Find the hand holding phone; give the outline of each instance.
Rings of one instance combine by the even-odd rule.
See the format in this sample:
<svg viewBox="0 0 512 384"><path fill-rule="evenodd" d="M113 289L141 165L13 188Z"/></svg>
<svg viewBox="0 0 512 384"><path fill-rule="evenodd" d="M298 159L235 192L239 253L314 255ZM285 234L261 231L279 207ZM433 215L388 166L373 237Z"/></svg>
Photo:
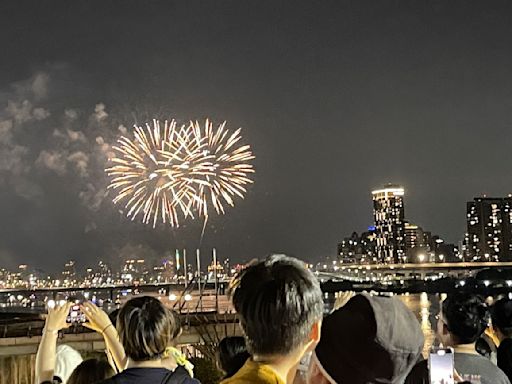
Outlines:
<svg viewBox="0 0 512 384"><path fill-rule="evenodd" d="M449 348L433 348L429 354L429 366L430 384L455 384L454 375L454 353L453 349Z"/></svg>
<svg viewBox="0 0 512 384"><path fill-rule="evenodd" d="M70 308L66 321L68 323L81 324L87 321L87 319L85 315L82 311L80 305L80 304L75 302Z"/></svg>

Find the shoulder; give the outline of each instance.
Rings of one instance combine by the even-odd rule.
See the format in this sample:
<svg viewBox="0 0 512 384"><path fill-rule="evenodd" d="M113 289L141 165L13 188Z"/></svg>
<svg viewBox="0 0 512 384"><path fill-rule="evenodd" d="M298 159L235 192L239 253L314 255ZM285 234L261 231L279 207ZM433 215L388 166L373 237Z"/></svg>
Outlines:
<svg viewBox="0 0 512 384"><path fill-rule="evenodd" d="M285 384L270 367L266 365L253 362L249 359L241 369L231 377L223 380L220 384Z"/></svg>
<svg viewBox="0 0 512 384"><path fill-rule="evenodd" d="M488 359L479 355L467 354L459 354L455 353L455 365L456 369L462 371L458 373L460 373L466 370L470 372L473 370L475 370L482 375L482 378L486 377L488 380L492 380L492 383L499 384L509 384L510 382L508 378L502 370Z"/></svg>
<svg viewBox="0 0 512 384"><path fill-rule="evenodd" d="M198 380L191 377L186 369L181 366L180 366L174 371L169 373L166 379L166 383L169 384L201 384Z"/></svg>

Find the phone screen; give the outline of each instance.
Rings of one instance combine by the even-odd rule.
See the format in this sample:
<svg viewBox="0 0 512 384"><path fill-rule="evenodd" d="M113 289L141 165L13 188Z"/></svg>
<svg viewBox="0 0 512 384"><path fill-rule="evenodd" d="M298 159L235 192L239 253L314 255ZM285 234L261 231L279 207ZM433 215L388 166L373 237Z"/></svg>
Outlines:
<svg viewBox="0 0 512 384"><path fill-rule="evenodd" d="M74 304L71 308L68 315L66 319L67 323L83 323L87 321L85 314L81 311L80 306L79 304Z"/></svg>
<svg viewBox="0 0 512 384"><path fill-rule="evenodd" d="M438 349L434 349L430 352L429 357L429 364L430 384L454 384L454 359L453 350L450 348L442 348Z"/></svg>

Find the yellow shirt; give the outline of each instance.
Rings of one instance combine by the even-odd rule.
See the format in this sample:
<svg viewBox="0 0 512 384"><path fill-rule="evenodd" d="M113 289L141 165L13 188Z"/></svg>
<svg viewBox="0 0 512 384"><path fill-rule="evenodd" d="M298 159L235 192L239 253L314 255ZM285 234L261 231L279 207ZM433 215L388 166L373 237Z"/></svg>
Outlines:
<svg viewBox="0 0 512 384"><path fill-rule="evenodd" d="M279 377L270 366L252 361L249 358L242 368L233 376L222 381L221 384L285 384L285 382L279 378Z"/></svg>

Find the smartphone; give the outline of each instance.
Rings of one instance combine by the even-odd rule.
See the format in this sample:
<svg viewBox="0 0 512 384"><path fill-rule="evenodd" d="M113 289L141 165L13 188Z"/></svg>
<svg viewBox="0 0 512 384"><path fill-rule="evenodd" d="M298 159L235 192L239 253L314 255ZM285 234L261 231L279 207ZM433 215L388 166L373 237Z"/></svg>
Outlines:
<svg viewBox="0 0 512 384"><path fill-rule="evenodd" d="M453 349L449 348L433 348L429 354L429 360L428 362L429 366L430 384L454 384L454 353Z"/></svg>
<svg viewBox="0 0 512 384"><path fill-rule="evenodd" d="M84 313L81 311L80 304L78 303L74 303L72 307L71 307L66 320L68 324L69 323L75 323L80 324L86 322L87 320Z"/></svg>

